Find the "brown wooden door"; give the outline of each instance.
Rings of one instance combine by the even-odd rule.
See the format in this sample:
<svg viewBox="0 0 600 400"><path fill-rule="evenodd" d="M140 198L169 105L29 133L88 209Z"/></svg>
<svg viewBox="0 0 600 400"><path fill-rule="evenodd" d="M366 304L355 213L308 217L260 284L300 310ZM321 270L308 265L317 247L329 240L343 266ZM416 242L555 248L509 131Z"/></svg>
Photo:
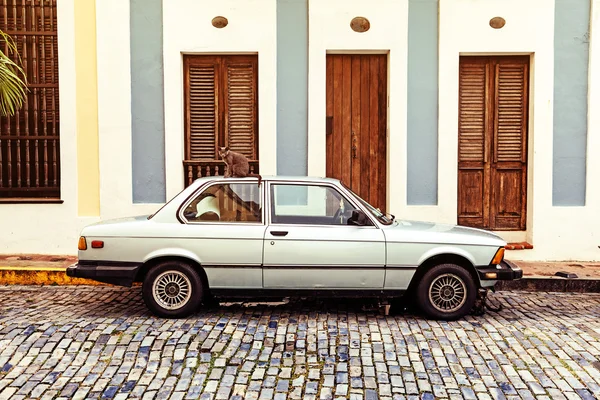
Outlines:
<svg viewBox="0 0 600 400"><path fill-rule="evenodd" d="M184 162L186 182L190 183L197 176L223 174L223 164L218 155L218 147L228 146L234 151L244 154L250 161L252 172L258 172L258 96L257 92L258 70L256 55L229 55L225 56L207 55L185 55L184 60L185 137L185 158Z"/></svg>
<svg viewBox="0 0 600 400"><path fill-rule="evenodd" d="M526 219L527 146L529 57L499 57L461 57L459 79L459 133L458 178L458 224L495 230L524 230Z"/></svg>
<svg viewBox="0 0 600 400"><path fill-rule="evenodd" d="M326 175L340 180L372 205L384 211L386 207L386 142L387 98L387 55L327 55L326 70L326 113L327 117L326 142Z"/></svg>

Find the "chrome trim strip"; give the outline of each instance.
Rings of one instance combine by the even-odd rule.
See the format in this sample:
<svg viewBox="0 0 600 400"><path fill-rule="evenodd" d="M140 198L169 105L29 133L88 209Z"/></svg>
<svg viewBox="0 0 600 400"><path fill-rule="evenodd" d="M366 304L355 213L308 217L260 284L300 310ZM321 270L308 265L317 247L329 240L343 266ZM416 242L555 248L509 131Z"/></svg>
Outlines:
<svg viewBox="0 0 600 400"><path fill-rule="evenodd" d="M327 265L323 264L319 265L287 264L288 265L274 264L261 265L259 264L202 264L203 268L209 268L213 269L218 268L230 269L237 268L253 268L276 269L330 269L334 270L343 269L357 269L364 268L370 270L396 269L409 270L415 270L419 267L412 265L391 265L385 266L378 264L336 265Z"/></svg>
<svg viewBox="0 0 600 400"><path fill-rule="evenodd" d="M386 268L391 269L399 269L410 270L414 270L418 269L418 266L414 265L395 264L390 264L392 265L386 265Z"/></svg>
<svg viewBox="0 0 600 400"><path fill-rule="evenodd" d="M484 244L465 243L447 242L439 243L441 242L420 241L416 241L413 240L409 241L386 241L386 243L391 244L431 244L441 246L479 246L496 248L496 245ZM451 253L459 255L461 254L455 253Z"/></svg>
<svg viewBox="0 0 600 400"><path fill-rule="evenodd" d="M231 269L238 268L236 269L247 268L262 268L262 264L202 264L202 267L206 269L207 268L213 269L220 268L227 269Z"/></svg>
<svg viewBox="0 0 600 400"><path fill-rule="evenodd" d="M271 241L280 240L302 242L325 242L332 243L339 242L346 243L350 242L350 243L354 242L359 243L379 243L383 244L386 243L382 240L362 240L350 239L346 240L340 239L333 240L325 239L302 239L290 238L283 236L275 236L270 234L265 237L265 241Z"/></svg>
<svg viewBox="0 0 600 400"><path fill-rule="evenodd" d="M305 270L314 269L321 269L325 270L332 269L330 270L349 269L360 269L362 268L370 270L368 271L377 270L385 270L384 266L379 264L375 265L366 265L362 264L358 265L283 265L270 264L266 265L262 265L264 269L307 269Z"/></svg>

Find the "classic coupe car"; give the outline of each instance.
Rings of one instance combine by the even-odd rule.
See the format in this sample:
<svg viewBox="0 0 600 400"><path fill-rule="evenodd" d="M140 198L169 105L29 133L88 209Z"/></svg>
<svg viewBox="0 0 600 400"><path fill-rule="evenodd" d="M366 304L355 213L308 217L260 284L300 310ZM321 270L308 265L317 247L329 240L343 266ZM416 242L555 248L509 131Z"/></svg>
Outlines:
<svg viewBox="0 0 600 400"><path fill-rule="evenodd" d="M260 186L254 178L207 177L198 179L152 215L104 221L85 227L79 240L78 263L67 268L67 275L127 286L141 281L143 298L148 308L158 316L173 318L184 317L196 311L203 302L213 297L284 296L373 296L389 301L407 294L431 318L451 320L465 315L473 309L478 293L494 286L497 281L522 278L522 270L503 260L505 242L494 233L474 228L402 220L381 212L366 202L335 178L264 177Z"/></svg>

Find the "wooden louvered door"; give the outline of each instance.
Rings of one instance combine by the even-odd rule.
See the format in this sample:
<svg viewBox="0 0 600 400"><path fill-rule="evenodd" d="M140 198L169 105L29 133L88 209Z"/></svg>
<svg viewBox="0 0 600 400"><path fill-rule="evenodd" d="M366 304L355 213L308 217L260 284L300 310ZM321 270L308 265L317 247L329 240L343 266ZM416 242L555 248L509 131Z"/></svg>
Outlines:
<svg viewBox="0 0 600 400"><path fill-rule="evenodd" d="M386 210L386 172L387 164L386 143L387 121L387 54L361 55L329 54L326 59L326 175L340 180L372 205L382 210Z"/></svg>
<svg viewBox="0 0 600 400"><path fill-rule="evenodd" d="M458 224L494 230L524 230L526 221L527 144L529 57L499 56L497 57L461 57L459 77L459 147L458 180Z"/></svg>
<svg viewBox="0 0 600 400"><path fill-rule="evenodd" d="M218 154L218 147L229 146L232 150L243 154L249 159L253 172L258 172L258 107L257 84L257 55L233 55L221 56L185 55L184 60L185 139L185 157L184 164L187 183L197 176L223 174L223 164Z"/></svg>
<svg viewBox="0 0 600 400"><path fill-rule="evenodd" d="M251 160L258 159L256 133L258 129L256 83L257 79L256 56L230 56L223 57L224 65L223 71L224 87L223 99L224 141L232 150L243 154Z"/></svg>
<svg viewBox="0 0 600 400"><path fill-rule="evenodd" d="M218 78L220 74L220 64L212 57L208 59L186 58L185 79L187 89L185 94L186 106L186 159L192 160L209 159L216 159L220 123L218 104L219 106Z"/></svg>

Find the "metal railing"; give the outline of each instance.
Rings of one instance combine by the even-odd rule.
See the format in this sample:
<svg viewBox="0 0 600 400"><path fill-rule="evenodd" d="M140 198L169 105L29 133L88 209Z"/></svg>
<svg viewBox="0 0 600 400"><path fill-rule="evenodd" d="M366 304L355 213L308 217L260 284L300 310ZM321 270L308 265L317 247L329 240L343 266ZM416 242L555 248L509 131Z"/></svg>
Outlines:
<svg viewBox="0 0 600 400"><path fill-rule="evenodd" d="M219 176L225 174L225 164L223 161L213 160L183 160L184 174L184 181L186 187L193 183L194 180L198 178L210 176ZM250 173L259 173L259 160L249 160L250 169Z"/></svg>

